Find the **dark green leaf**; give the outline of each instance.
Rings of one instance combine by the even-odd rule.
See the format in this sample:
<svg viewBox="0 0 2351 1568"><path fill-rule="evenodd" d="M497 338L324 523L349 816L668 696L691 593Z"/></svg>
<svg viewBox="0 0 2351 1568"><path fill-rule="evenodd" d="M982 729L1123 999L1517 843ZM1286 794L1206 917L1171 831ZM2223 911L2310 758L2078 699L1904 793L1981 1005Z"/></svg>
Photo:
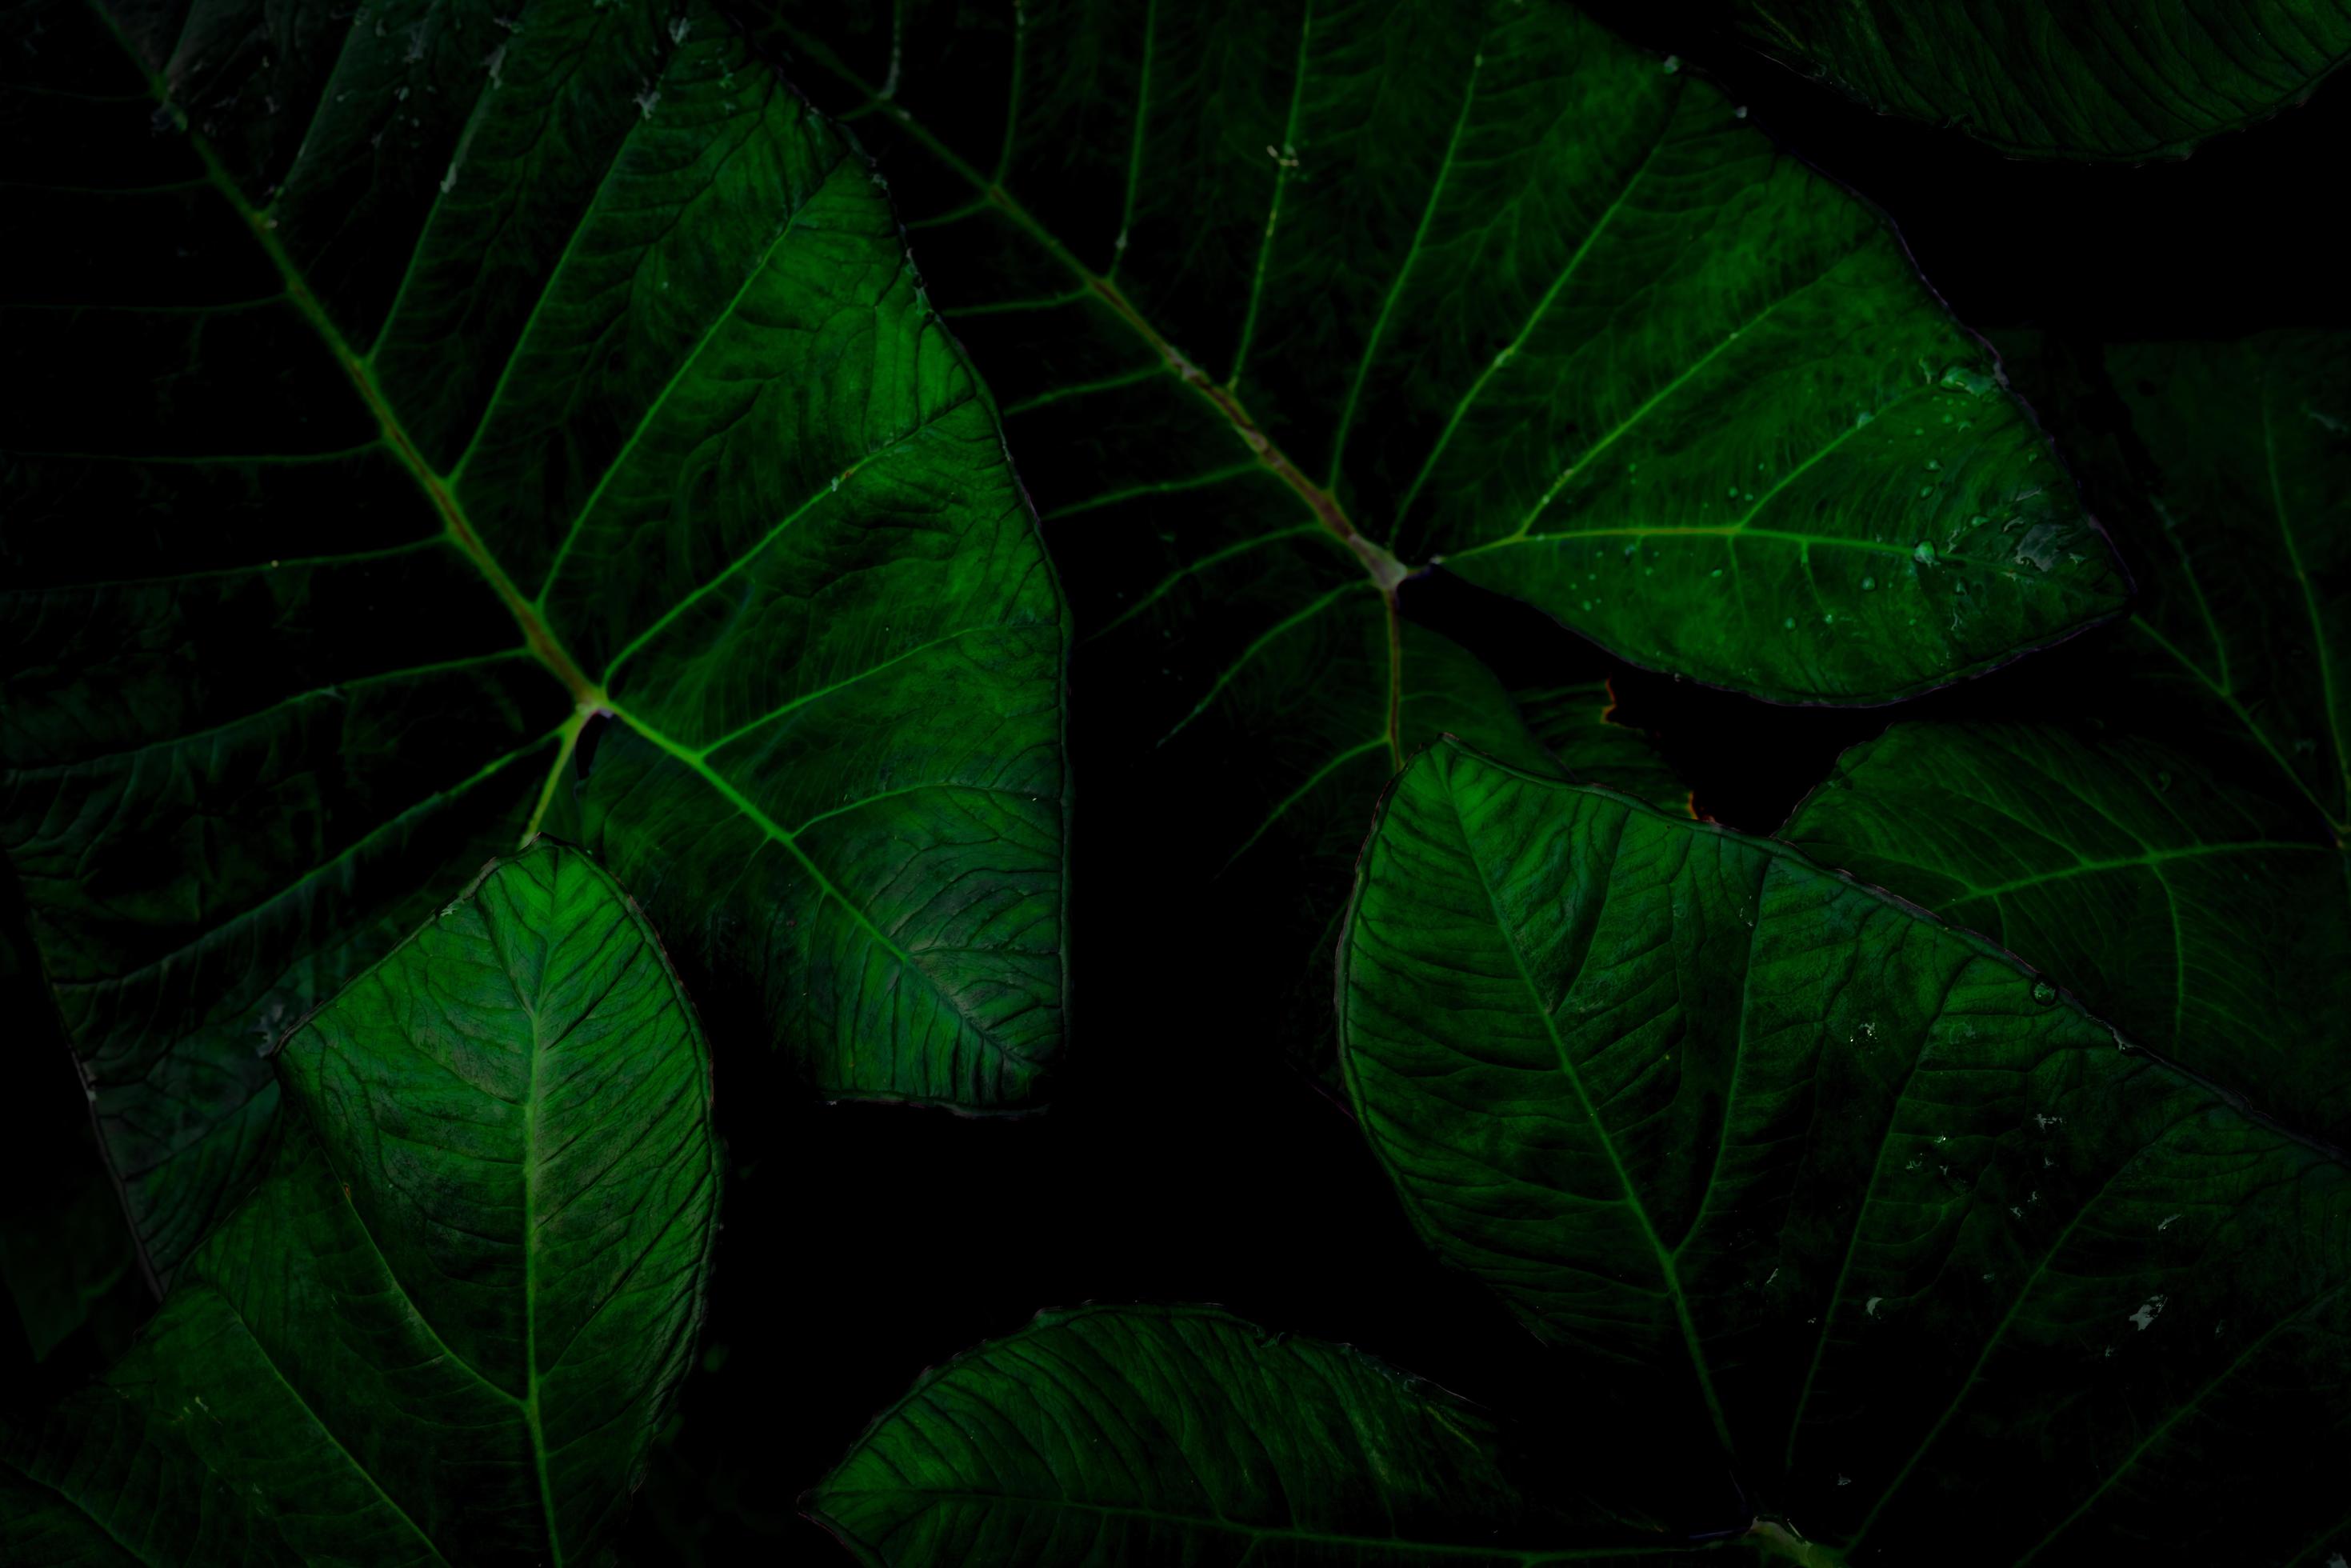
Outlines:
<svg viewBox="0 0 2351 1568"><path fill-rule="evenodd" d="M1894 898L1819 868L1790 848L1499 767L1448 744L1424 755L1395 787L1364 856L1339 974L1343 1065L1363 1123L1416 1227L1451 1261L1491 1283L1541 1336L1615 1369L1663 1410L1687 1387L1699 1449L1729 1454L1750 1495L1849 1561L1989 1563L2307 1563L2346 1543L2339 1462L2351 1440L2351 1175L2337 1155L2243 1113L2227 1094L2133 1049L2010 956Z"/></svg>
<svg viewBox="0 0 2351 1568"><path fill-rule="evenodd" d="M1801 806L1782 834L1820 862L1884 886L2031 959L2134 1040L2200 1074L2240 1088L2254 1105L2351 1145L2351 912L2344 855L2308 814L2217 781L2191 756L2128 737L2091 743L2055 728L1905 723L1841 758L1835 776Z"/></svg>
<svg viewBox="0 0 2351 1568"><path fill-rule="evenodd" d="M2177 702L2164 727L2191 750L2220 736L2258 758L2281 786L2306 799L2339 838L2351 831L2351 333L2276 331L2230 343L2124 344L2093 354L2037 340L2022 343L2023 375L2080 459L2091 494L2127 541L2142 596L2125 639L2130 679L2161 681Z"/></svg>
<svg viewBox="0 0 2351 1568"><path fill-rule="evenodd" d="M2260 121L2301 100L2351 54L2351 6L2339 0L2109 0L2098 5L2048 4L2046 0L1738 0L1739 19L1750 39L1792 66L1831 81L1879 111L1958 128L2016 156L2116 160L2185 156L2206 136Z"/></svg>
<svg viewBox="0 0 2351 1568"><path fill-rule="evenodd" d="M1290 1565L1529 1564L1556 1561L1549 1549L1578 1545L1576 1562L1654 1561L1679 1553L1608 1550L1629 1532L1546 1500L1567 1494L1560 1477L1546 1476L1536 1497L1524 1491L1488 1422L1448 1395L1343 1345L1265 1332L1212 1308L1094 1307L1041 1314L1030 1327L935 1370L886 1413L807 1500L812 1514L866 1563L1035 1565L1278 1563Z"/></svg>
<svg viewBox="0 0 2351 1568"><path fill-rule="evenodd" d="M691 1009L650 927L611 879L579 851L543 843L485 876L291 1035L276 1060L291 1113L266 1177L185 1263L166 1306L108 1382L70 1401L6 1449L0 1479L0 1540L9 1562L577 1563L600 1563L690 1353L701 1316L718 1199L707 1053Z"/></svg>
<svg viewBox="0 0 2351 1568"><path fill-rule="evenodd" d="M27 387L10 411L0 828L143 1244L164 1267L184 1255L253 1169L276 1091L260 1054L303 1009L382 954L446 886L571 804L573 742L592 715L611 714L578 803L590 841L643 898L717 1000L753 1003L823 1093L998 1108L1029 1103L1060 1035L1061 789L1059 599L987 398L926 303L870 168L703 4L395 0L332 14L226 0L123 1L111 16L136 62L82 4L31 0L12 16L6 123L23 171L8 331Z"/></svg>
<svg viewBox="0 0 2351 1568"><path fill-rule="evenodd" d="M1613 717L1615 697L1606 682L1591 682L1544 690L1514 692L1512 695L1530 730L1575 782L1603 785L1671 811L1688 811L1690 792L1645 733L1622 725ZM1496 758L1503 755L1464 736L1480 752Z"/></svg>
<svg viewBox="0 0 2351 1568"><path fill-rule="evenodd" d="M1213 777L1233 821L1207 825L1214 866L1244 844L1318 865L1368 817L1371 792L1420 740L1406 712L1416 690L1465 688L1404 632L1411 570L1432 562L1536 606L1627 658L1781 699L1877 701L1958 679L2116 612L2121 580L1981 344L1952 323L1872 213L1769 145L1717 90L1619 43L1566 5L1399 0L1340 12L1322 3L1171 5L1123 0L976 6L914 1L890 8L754 5L800 83L878 150L916 238L938 256L944 311L992 382L1089 641L1084 665L1186 778ZM1270 760L1237 780L1227 761L1238 743Z"/></svg>

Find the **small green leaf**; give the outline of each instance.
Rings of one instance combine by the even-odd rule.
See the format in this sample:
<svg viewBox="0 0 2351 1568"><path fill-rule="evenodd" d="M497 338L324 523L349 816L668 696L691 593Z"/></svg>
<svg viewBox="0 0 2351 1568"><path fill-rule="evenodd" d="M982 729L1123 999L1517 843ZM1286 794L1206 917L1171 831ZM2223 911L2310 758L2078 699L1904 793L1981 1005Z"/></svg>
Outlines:
<svg viewBox="0 0 2351 1568"><path fill-rule="evenodd" d="M2057 979L2131 1040L2196 1072L2240 1090L2253 1106L2351 1146L2351 902L2346 902L2346 858L2308 813L2220 783L2191 755L2123 736L2094 743L2053 727L1903 723L1843 758L1833 779L1802 803L1782 834L1819 862L1883 886L2021 955Z"/></svg>
<svg viewBox="0 0 2351 1568"><path fill-rule="evenodd" d="M1041 1314L1030 1327L935 1370L885 1414L806 1501L812 1515L865 1563L907 1568L984 1563L1043 1568L1099 1564L1284 1563L1301 1568L1394 1568L1433 1563L1530 1565L1552 1561L1549 1549L1580 1544L1576 1561L1616 1561L1607 1543L1635 1544L1625 1528L1568 1511L1562 1478L1547 1475L1531 1496L1505 1459L1491 1424L1446 1393L1343 1345L1266 1332L1209 1307L1094 1307ZM1654 1542L1641 1541L1640 1563L1659 1560Z"/></svg>
<svg viewBox="0 0 2351 1568"><path fill-rule="evenodd" d="M1573 1349L1664 1416L1689 1409L1688 1446L1731 1461L1757 1505L1853 1562L1944 1561L1957 1533L1972 1563L2301 1561L2340 1530L2339 1458L2351 1440L2351 1404L2342 1375L2351 1319L2351 1174L2337 1154L2244 1113L2230 1096L2122 1042L2043 977L1979 938L1811 862L1794 850L1495 765L1448 743L1423 755L1393 789L1363 862L1340 968L1343 1061L1356 1110L1415 1226L1451 1262L1491 1284L1546 1341Z"/></svg>
<svg viewBox="0 0 2351 1568"><path fill-rule="evenodd" d="M707 1053L690 1006L646 921L610 877L580 851L543 843L485 876L288 1037L276 1061L290 1109L266 1176L183 1267L168 1303L105 1385L72 1398L0 1454L0 1540L10 1561L520 1563L601 1562L691 1353L703 1309L718 1199Z"/></svg>
<svg viewBox="0 0 2351 1568"><path fill-rule="evenodd" d="M777 78L707 2L393 0L340 12L21 0L5 80L11 125L40 148L10 197L26 239L8 278L10 350L40 395L11 400L0 600L0 830L142 1247L168 1271L254 1175L277 1092L262 1056L300 1014L383 953L455 882L550 821L575 827L660 919L713 1006L743 1007L828 1096L944 1102L980 1112L1034 1104L1061 1036L1063 611L985 392L929 306L872 165ZM607 716L582 780L574 743Z"/></svg>
<svg viewBox="0 0 2351 1568"><path fill-rule="evenodd" d="M1886 113L1958 128L2015 156L2129 161L2186 155L2207 136L2258 122L2300 102L2351 54L2351 6L2339 0L2112 0L2101 5L2051 5L2043 0L1739 0L1737 14L1746 35L1766 51Z"/></svg>
<svg viewBox="0 0 2351 1568"><path fill-rule="evenodd" d="M1687 814L1691 793L1646 734L1621 724L1613 716L1616 699L1607 682L1591 682L1548 689L1514 692L1512 697L1531 733L1574 782L1598 785L1633 796L1663 810ZM1487 756L1510 759L1466 734L1458 737Z"/></svg>

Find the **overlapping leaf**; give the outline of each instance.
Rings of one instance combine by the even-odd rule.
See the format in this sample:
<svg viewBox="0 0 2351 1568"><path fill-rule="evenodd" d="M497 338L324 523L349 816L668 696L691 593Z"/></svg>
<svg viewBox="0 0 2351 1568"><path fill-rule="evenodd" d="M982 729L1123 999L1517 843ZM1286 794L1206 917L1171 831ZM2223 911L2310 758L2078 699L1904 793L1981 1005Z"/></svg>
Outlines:
<svg viewBox="0 0 2351 1568"><path fill-rule="evenodd" d="M1032 1326L935 1371L887 1412L807 1500L811 1513L865 1563L890 1565L1274 1563L1296 1564L1540 1563L1571 1544L1579 1562L1616 1560L1607 1544L1635 1545L1631 1532L1554 1501L1572 1493L1552 1476L1531 1496L1487 1421L1441 1390L1343 1345L1264 1332L1212 1308L1096 1307L1041 1314ZM1656 1561L1654 1542L1623 1560Z"/></svg>
<svg viewBox="0 0 2351 1568"><path fill-rule="evenodd" d="M2252 1103L2351 1146L2351 910L2344 853L2307 814L2219 782L2190 755L2126 736L2090 740L2055 728L1902 723L1840 760L1835 777L1802 805L1782 833L1817 861L1886 887L2031 959L2138 1043L2241 1092Z"/></svg>
<svg viewBox="0 0 2351 1568"><path fill-rule="evenodd" d="M1565 5L1293 1L1277 6L1105 0L987 6L788 7L749 1L796 80L872 146L918 240L938 256L943 308L995 388L1087 637L1086 667L1158 747L1153 764L1199 779L1212 866L1239 849L1314 889L1309 929L1324 929L1377 787L1426 736L1408 714L1415 692L1467 688L1404 631L1412 570L1431 563L1527 601L1629 659L1785 700L1882 700L1962 677L2116 612L2122 590L2107 554L1981 345L1950 321L1874 214L1772 148L1717 90L1625 46ZM1452 729L1514 729L1483 697ZM1270 760L1243 771L1226 764L1237 744Z"/></svg>
<svg viewBox="0 0 2351 1568"><path fill-rule="evenodd" d="M1687 810L1690 792L1648 736L1614 719L1615 696L1605 681L1511 694L1531 733L1559 762L1573 781L1602 785L1671 810ZM1476 747L1488 756L1499 756L1489 747Z"/></svg>
<svg viewBox="0 0 2351 1568"><path fill-rule="evenodd" d="M10 412L0 828L141 1242L163 1266L184 1255L252 1167L276 1090L260 1054L298 1014L384 952L446 886L571 802L574 738L607 714L577 818L724 1004L754 1003L824 1092L998 1107L1029 1103L1059 1035L1061 622L1056 591L986 397L925 299L868 165L701 4L396 0L333 15L216 0L89 6L34 0L13 16L5 124L26 174L7 327L23 391Z"/></svg>
<svg viewBox="0 0 2351 1568"><path fill-rule="evenodd" d="M2065 439L2094 497L2116 517L2143 591L2126 636L2122 676L2167 688L2164 736L2193 752L2218 741L2262 764L2278 787L2306 800L2339 840L2351 829L2351 334L2279 330L2232 342L2133 343L2093 350L2030 335L2015 345L2023 382Z"/></svg>
<svg viewBox="0 0 2351 1568"><path fill-rule="evenodd" d="M2334 1478L2351 1436L2351 1176L2338 1154L2246 1113L2224 1093L2134 1049L2012 957L1897 900L1819 868L1791 849L1499 767L1448 745L1422 757L1395 787L1366 852L1342 956L1343 1058L1356 1108L1415 1224L1448 1260L1492 1283L1539 1333L1649 1390L1659 1409L1686 1389L1698 1449L1729 1454L1758 1503L1850 1562L1973 1561L2308 1562L2351 1542Z"/></svg>
<svg viewBox="0 0 2351 1568"><path fill-rule="evenodd" d="M2100 736L2007 727L1896 726L1884 739L1858 749L1791 821L1785 833L1814 855L1991 936L2054 975L2136 1040L2343 1144L2351 1129L2351 864L2343 854L2346 659L2351 659L2351 357L2340 334L2275 333L2233 344L2126 345L2095 357L2035 339L2018 343L2020 374L2069 439L2101 508L2114 517L2146 593L2109 659L2117 711Z"/></svg>
<svg viewBox="0 0 2351 1568"><path fill-rule="evenodd" d="M2183 156L2207 136L2267 118L2301 100L2351 54L2351 6L2335 0L2114 0L2099 5L2054 5L2022 0L1739 0L1738 14L1748 37L1776 57L1834 83L1882 112L1954 126L2014 155L2104 160Z"/></svg>
<svg viewBox="0 0 2351 1568"><path fill-rule="evenodd" d="M469 1564L601 1562L693 1347L715 1238L718 1176L710 1126L710 1061L692 1010L651 929L612 880L579 851L546 843L496 867L289 1037L275 1062L291 1104L267 1176L184 1265L167 1305L110 1377L0 1449L0 1553L12 1563Z"/></svg>

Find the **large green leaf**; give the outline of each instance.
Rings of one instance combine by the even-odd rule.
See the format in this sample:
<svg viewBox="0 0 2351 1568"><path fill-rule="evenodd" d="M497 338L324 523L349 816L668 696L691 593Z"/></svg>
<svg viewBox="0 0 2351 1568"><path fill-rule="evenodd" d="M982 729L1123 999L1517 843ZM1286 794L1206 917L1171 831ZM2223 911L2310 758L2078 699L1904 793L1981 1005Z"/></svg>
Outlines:
<svg viewBox="0 0 2351 1568"><path fill-rule="evenodd" d="M1736 11L1750 38L1792 65L1829 80L1882 112L1957 127L2014 155L2106 160L2184 156L2207 136L2263 120L2301 100L2351 54L2351 6L2341 0L2106 0L2100 4L2048 4L2046 0L1738 0Z"/></svg>
<svg viewBox="0 0 2351 1568"><path fill-rule="evenodd" d="M935 256L942 308L991 380L1090 643L1085 664L1172 767L1216 779L1219 862L1277 812L1300 833L1257 836L1260 856L1357 832L1379 781L1418 743L1404 708L1429 679L1401 618L1428 562L1527 601L1628 659L1785 700L1879 701L1957 679L2116 612L2121 580L1983 346L1951 321L1872 212L1770 146L1716 89L1627 47L1563 5L1396 0L1365 5L1081 0L978 7L914 0L891 7L753 5L800 84L876 148L910 227ZM1271 760L1238 778L1227 761L1238 743Z"/></svg>
<svg viewBox="0 0 2351 1568"><path fill-rule="evenodd" d="M1782 833L1819 862L1882 885L2031 959L2135 1040L2196 1071L2240 1088L2255 1106L2313 1128L2338 1145L2351 1143L2351 866L2312 816L2217 780L2192 756L2128 736L2093 742L2057 728L1985 725L1904 724L1842 758L1834 776L1803 802Z"/></svg>
<svg viewBox="0 0 2351 1568"><path fill-rule="evenodd" d="M75 0L32 0L12 16L5 123L21 172L7 332L25 391L9 413L0 828L141 1242L163 1267L184 1256L254 1165L276 1090L259 1054L297 1015L388 949L447 886L572 803L575 737L607 714L575 820L666 928L713 1005L754 1005L824 1093L1002 1107L1029 1103L1060 1034L1062 612L987 399L927 305L869 166L701 4L392 0L335 16L234 0L125 1L106 19Z"/></svg>
<svg viewBox="0 0 2351 1568"><path fill-rule="evenodd" d="M647 923L611 878L582 852L545 843L497 866L294 1032L275 1058L290 1105L267 1176L185 1263L165 1308L110 1376L0 1450L0 1554L17 1563L587 1563L607 1560L611 1534L693 1348L716 1230L718 1172L710 1126L710 1061L690 1006Z"/></svg>
<svg viewBox="0 0 2351 1568"><path fill-rule="evenodd" d="M2351 1424L2351 1174L2339 1155L2243 1112L2231 1096L2134 1047L2008 955L1898 900L1815 866L1793 850L1498 766L1448 744L1420 758L1394 789L1365 854L1339 972L1343 1064L1364 1125L1417 1228L1451 1261L1491 1283L1546 1341L1574 1348L1671 1411L1686 1391L1698 1449L1730 1456L1750 1497L1854 1563L1967 1562L2312 1563L2351 1543L2338 1479Z"/></svg>
<svg viewBox="0 0 2351 1568"><path fill-rule="evenodd" d="M934 1371L885 1413L806 1501L810 1512L868 1564L1033 1565L1280 1563L1298 1565L1538 1564L1573 1545L1575 1561L1656 1561L1656 1543L1566 1506L1572 1478L1520 1475L1489 1422L1446 1393L1346 1346L1263 1331L1212 1308L1094 1307L1042 1313L1031 1326Z"/></svg>

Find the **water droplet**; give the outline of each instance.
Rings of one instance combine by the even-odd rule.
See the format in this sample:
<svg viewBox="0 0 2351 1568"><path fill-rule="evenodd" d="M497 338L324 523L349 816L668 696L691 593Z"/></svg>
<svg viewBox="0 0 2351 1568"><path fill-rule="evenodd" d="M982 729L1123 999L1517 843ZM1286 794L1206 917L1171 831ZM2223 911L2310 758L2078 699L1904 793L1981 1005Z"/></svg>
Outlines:
<svg viewBox="0 0 2351 1568"><path fill-rule="evenodd" d="M1934 547L1930 542L1921 541L1916 545L1912 553L1914 560L1922 565L1932 566L1936 564L1937 553Z"/></svg>
<svg viewBox="0 0 2351 1568"><path fill-rule="evenodd" d="M2056 1001L2058 994L2056 988L2046 981L2036 981L2032 989L2032 998L2036 1004L2046 1006L2053 1004Z"/></svg>
<svg viewBox="0 0 2351 1568"><path fill-rule="evenodd" d="M1871 576L1865 576L1860 585L1864 591L1873 591L1876 585L1875 578Z"/></svg>
<svg viewBox="0 0 2351 1568"><path fill-rule="evenodd" d="M1788 617L1783 620L1783 629L1792 631L1795 628L1796 622L1793 617Z"/></svg>
<svg viewBox="0 0 2351 1568"><path fill-rule="evenodd" d="M1679 70L1681 63L1678 57L1668 55L1662 63L1662 68L1666 74L1674 74Z"/></svg>

